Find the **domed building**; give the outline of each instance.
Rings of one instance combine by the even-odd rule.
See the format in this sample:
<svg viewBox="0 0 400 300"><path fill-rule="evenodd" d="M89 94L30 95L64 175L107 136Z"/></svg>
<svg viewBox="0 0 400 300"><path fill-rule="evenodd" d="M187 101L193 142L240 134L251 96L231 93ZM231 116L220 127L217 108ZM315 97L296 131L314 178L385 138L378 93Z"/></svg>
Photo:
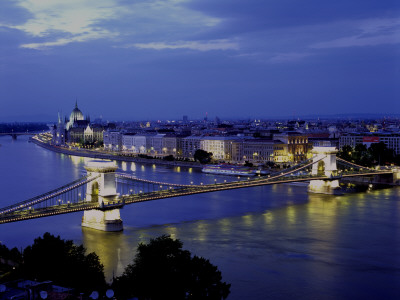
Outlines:
<svg viewBox="0 0 400 300"><path fill-rule="evenodd" d="M82 113L79 109L76 101L75 107L71 113L70 116L68 123L66 125L66 130L68 130L73 127L79 123L83 123L82 122L77 122L80 121L86 120L85 119Z"/></svg>
<svg viewBox="0 0 400 300"><path fill-rule="evenodd" d="M53 130L53 143L56 145L65 145L65 143L91 143L99 141L103 141L103 134L104 130L103 126L99 126L93 125L91 126L89 117L85 118L83 114L79 109L76 100L75 107L72 111L68 120L62 121L60 116L59 116L57 125L54 125Z"/></svg>

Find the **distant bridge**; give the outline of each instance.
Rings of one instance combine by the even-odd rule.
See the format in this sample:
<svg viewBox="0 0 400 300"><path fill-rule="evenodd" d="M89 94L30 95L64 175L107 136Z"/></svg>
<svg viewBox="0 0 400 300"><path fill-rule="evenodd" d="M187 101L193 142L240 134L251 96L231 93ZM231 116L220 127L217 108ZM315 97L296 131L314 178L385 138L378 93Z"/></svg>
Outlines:
<svg viewBox="0 0 400 300"><path fill-rule="evenodd" d="M372 176L388 174L393 174L393 170L376 170L360 166L337 158L337 163L348 166L347 170L340 171L336 170L336 152L330 151L323 153L318 153L313 158L281 172L262 177L250 178L228 182L208 184L178 184L146 180L137 178L128 174L120 173L115 173L117 168L113 162L99 161L90 161L86 167L88 175L56 189L30 199L0 209L0 224L75 212L80 211L86 211L81 225L107 231L122 230L122 221L118 210L125 205L147 201L205 193L275 184L310 181L309 190L313 192L333 193L338 190L338 180L345 177ZM298 172L312 168L311 172Z"/></svg>
<svg viewBox="0 0 400 300"><path fill-rule="evenodd" d="M12 139L17 139L17 136L24 135L28 135L32 136L37 135L37 132L2 132L4 133L0 133L0 136L4 136L8 135L12 137Z"/></svg>

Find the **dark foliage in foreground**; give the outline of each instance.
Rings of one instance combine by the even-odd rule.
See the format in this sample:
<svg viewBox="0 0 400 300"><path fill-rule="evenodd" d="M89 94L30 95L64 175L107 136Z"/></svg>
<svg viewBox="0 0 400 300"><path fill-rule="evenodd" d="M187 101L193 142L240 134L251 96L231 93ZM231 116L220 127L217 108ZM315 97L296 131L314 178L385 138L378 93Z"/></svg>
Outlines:
<svg viewBox="0 0 400 300"><path fill-rule="evenodd" d="M82 245L78 246L74 244L71 240L63 240L58 236L56 237L46 232L42 237L36 238L33 245L25 248L23 252L23 262L6 279L16 279L21 278L42 281L50 280L58 285L73 288L82 292L89 292L95 290L104 290L106 286L103 270L103 266L100 262L98 256L94 253L85 254L85 249Z"/></svg>
<svg viewBox="0 0 400 300"><path fill-rule="evenodd" d="M115 279L113 283L113 287L117 294L118 298L123 299L134 297L142 299L224 299L230 294L230 285L222 281L221 272L206 259L196 256L192 257L190 252L186 250L182 250L182 242L178 240L174 240L168 236L163 236L150 240L149 244L140 243L138 247L136 256L133 263L127 266L123 274Z"/></svg>

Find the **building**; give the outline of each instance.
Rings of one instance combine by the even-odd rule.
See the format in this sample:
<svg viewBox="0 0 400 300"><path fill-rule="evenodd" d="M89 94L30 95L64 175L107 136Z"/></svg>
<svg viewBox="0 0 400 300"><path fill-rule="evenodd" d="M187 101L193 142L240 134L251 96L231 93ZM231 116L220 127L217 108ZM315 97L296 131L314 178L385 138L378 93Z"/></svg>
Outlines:
<svg viewBox="0 0 400 300"><path fill-rule="evenodd" d="M146 149L146 137L147 136L134 133L126 133L122 135L122 147L123 151L136 154L144 154L147 152Z"/></svg>
<svg viewBox="0 0 400 300"><path fill-rule="evenodd" d="M62 120L59 114L58 119L57 125L53 126L53 137L52 142L56 145L62 145L74 143L80 144L102 142L104 129L102 125L91 125L89 117L85 118L79 108L76 101L75 107L71 113L69 119Z"/></svg>
<svg viewBox="0 0 400 300"><path fill-rule="evenodd" d="M163 141L162 152L164 155L173 155L174 157L177 156L177 136L173 134L167 134L163 137Z"/></svg>
<svg viewBox="0 0 400 300"><path fill-rule="evenodd" d="M365 144L368 148L372 144L382 142L386 145L388 149L392 149L396 155L400 155L400 134L398 133L375 132L373 133L351 133L342 135L339 139L339 149L342 149L346 145L350 146L354 148L358 144Z"/></svg>
<svg viewBox="0 0 400 300"><path fill-rule="evenodd" d="M84 134L85 128L79 127L75 127L71 128L67 131L68 141L70 143L80 143L84 142Z"/></svg>
<svg viewBox="0 0 400 300"><path fill-rule="evenodd" d="M273 135L273 139L279 140L283 143L287 145L288 157L288 162L296 164L307 159L307 155L309 152L308 136L305 134L294 131L286 131L288 132L278 133Z"/></svg>
<svg viewBox="0 0 400 300"><path fill-rule="evenodd" d="M236 141L240 139L239 137L230 137L212 136L203 137L200 141L200 149L201 149L207 152L211 152L213 155L213 159L217 160L221 160L231 162L233 155L233 147L236 147L232 144Z"/></svg>
<svg viewBox="0 0 400 300"><path fill-rule="evenodd" d="M165 135L166 134L157 134L153 135L150 135L146 137L146 140L147 152L149 155L158 156L162 155L163 151L163 139Z"/></svg>
<svg viewBox="0 0 400 300"><path fill-rule="evenodd" d="M288 146L287 144L283 143L278 141L278 142L274 144L274 151L273 155L274 159L273 162L279 164L284 164L289 163Z"/></svg>
<svg viewBox="0 0 400 300"><path fill-rule="evenodd" d="M118 132L120 131L116 131L106 130L108 131L104 131L103 136L104 149L106 150L113 151L121 151L122 149L122 133Z"/></svg>
<svg viewBox="0 0 400 300"><path fill-rule="evenodd" d="M274 147L275 141L271 139L247 139L242 143L243 151L243 158L242 156L243 161L254 163L263 163L270 162L274 161Z"/></svg>
<svg viewBox="0 0 400 300"><path fill-rule="evenodd" d="M186 137L181 140L182 152L182 157L188 159L193 159L194 153L197 151L195 150L201 149L200 144L200 142L202 138L201 136L189 136L187 137Z"/></svg>
<svg viewBox="0 0 400 300"><path fill-rule="evenodd" d="M65 124L62 120L60 116L60 114L58 114L58 120L57 125L54 125L52 130L53 134L52 140L53 144L58 145L56 146L61 146L65 145L66 139L66 135Z"/></svg>
<svg viewBox="0 0 400 300"><path fill-rule="evenodd" d="M85 121L85 119L82 113L79 109L76 101L75 107L71 113L70 116L69 120L66 124L66 129L67 131L78 124L78 121Z"/></svg>

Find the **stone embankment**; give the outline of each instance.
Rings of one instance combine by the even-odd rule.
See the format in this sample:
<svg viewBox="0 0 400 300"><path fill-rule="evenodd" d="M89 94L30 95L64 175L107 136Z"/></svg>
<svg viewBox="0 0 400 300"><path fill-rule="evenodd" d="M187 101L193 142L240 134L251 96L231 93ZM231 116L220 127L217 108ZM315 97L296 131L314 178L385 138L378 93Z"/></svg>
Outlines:
<svg viewBox="0 0 400 300"><path fill-rule="evenodd" d="M152 159L142 158L134 156L130 156L122 155L118 153L114 152L101 152L93 150L85 150L71 149L63 147L55 146L45 142L32 138L31 137L30 141L44 148L57 153L62 153L68 155L76 156L93 158L98 159L106 159L119 161L134 162L140 163L161 165L176 166L196 168L202 168L201 164L196 162L176 161L168 161L160 159Z"/></svg>

